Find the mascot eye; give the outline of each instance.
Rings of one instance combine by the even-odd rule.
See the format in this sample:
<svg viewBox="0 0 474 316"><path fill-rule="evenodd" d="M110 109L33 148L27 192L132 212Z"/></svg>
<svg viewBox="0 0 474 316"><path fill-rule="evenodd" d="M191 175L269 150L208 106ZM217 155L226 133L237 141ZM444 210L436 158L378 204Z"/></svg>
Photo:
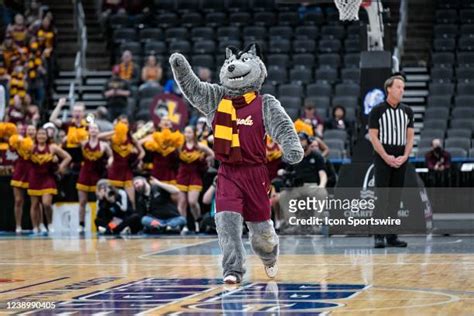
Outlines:
<svg viewBox="0 0 474 316"><path fill-rule="evenodd" d="M250 60L250 58L249 57L245 57L242 59L244 63L245 62L246 62Z"/></svg>

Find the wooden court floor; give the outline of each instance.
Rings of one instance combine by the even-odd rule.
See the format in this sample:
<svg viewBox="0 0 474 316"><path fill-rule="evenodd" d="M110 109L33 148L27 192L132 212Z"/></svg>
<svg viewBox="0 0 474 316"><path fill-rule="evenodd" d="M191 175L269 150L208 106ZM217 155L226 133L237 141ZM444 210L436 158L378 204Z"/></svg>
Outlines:
<svg viewBox="0 0 474 316"><path fill-rule="evenodd" d="M410 247L403 249L372 249L372 240L368 238L281 237L280 272L274 281L268 280L258 259L249 251L245 282L239 287L224 287L221 283L220 252L215 237L107 238L67 236L35 237L23 236L19 237L7 236L0 238L0 312L4 314L51 315L264 315L474 315L474 237L406 237Z"/></svg>

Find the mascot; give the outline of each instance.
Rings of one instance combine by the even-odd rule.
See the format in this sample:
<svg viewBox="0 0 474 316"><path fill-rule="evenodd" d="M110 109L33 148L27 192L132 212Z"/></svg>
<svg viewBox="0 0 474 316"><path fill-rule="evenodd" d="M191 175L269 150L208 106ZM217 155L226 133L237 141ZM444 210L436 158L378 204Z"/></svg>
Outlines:
<svg viewBox="0 0 474 316"><path fill-rule="evenodd" d="M216 157L221 163L218 171L216 195L216 226L220 247L223 253L223 266L224 283L229 284L240 283L245 272L244 264L245 252L242 241L243 219L248 225L251 247L263 262L266 274L270 279L277 275L278 239L273 226L269 196L270 182L266 165L266 134L281 146L284 160L291 164L299 163L303 157L303 151L293 124L278 100L274 96L266 94L260 96L259 91L267 75L266 67L261 59L259 48L255 43L241 51L231 47L226 48L226 59L220 71L221 85L202 82L197 78L185 57L177 52L170 56L170 62L175 79L187 100L197 109L204 114L214 133L214 149Z"/></svg>

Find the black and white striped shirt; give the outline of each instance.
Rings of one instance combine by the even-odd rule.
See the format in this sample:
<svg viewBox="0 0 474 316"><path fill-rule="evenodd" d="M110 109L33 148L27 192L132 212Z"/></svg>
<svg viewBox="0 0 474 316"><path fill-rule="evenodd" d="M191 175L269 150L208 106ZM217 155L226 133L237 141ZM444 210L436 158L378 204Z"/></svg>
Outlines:
<svg viewBox="0 0 474 316"><path fill-rule="evenodd" d="M406 144L407 128L413 128L414 124L413 113L412 109L407 105L400 103L394 108L390 106L387 102L383 102L372 109L369 115L369 129L378 129L379 140L386 150L388 154L392 154L399 153L402 149L403 151Z"/></svg>

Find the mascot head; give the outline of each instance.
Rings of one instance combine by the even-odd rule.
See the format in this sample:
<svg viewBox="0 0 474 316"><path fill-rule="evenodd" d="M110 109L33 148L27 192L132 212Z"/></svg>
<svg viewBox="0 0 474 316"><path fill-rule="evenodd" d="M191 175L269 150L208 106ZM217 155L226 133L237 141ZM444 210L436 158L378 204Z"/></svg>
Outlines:
<svg viewBox="0 0 474 316"><path fill-rule="evenodd" d="M231 95L242 95L248 92L261 90L260 89L267 75L267 71L265 66L260 57L260 50L257 44L249 44L247 48L241 51L233 47L226 48L226 59L220 71L220 80L222 85L229 90Z"/></svg>

